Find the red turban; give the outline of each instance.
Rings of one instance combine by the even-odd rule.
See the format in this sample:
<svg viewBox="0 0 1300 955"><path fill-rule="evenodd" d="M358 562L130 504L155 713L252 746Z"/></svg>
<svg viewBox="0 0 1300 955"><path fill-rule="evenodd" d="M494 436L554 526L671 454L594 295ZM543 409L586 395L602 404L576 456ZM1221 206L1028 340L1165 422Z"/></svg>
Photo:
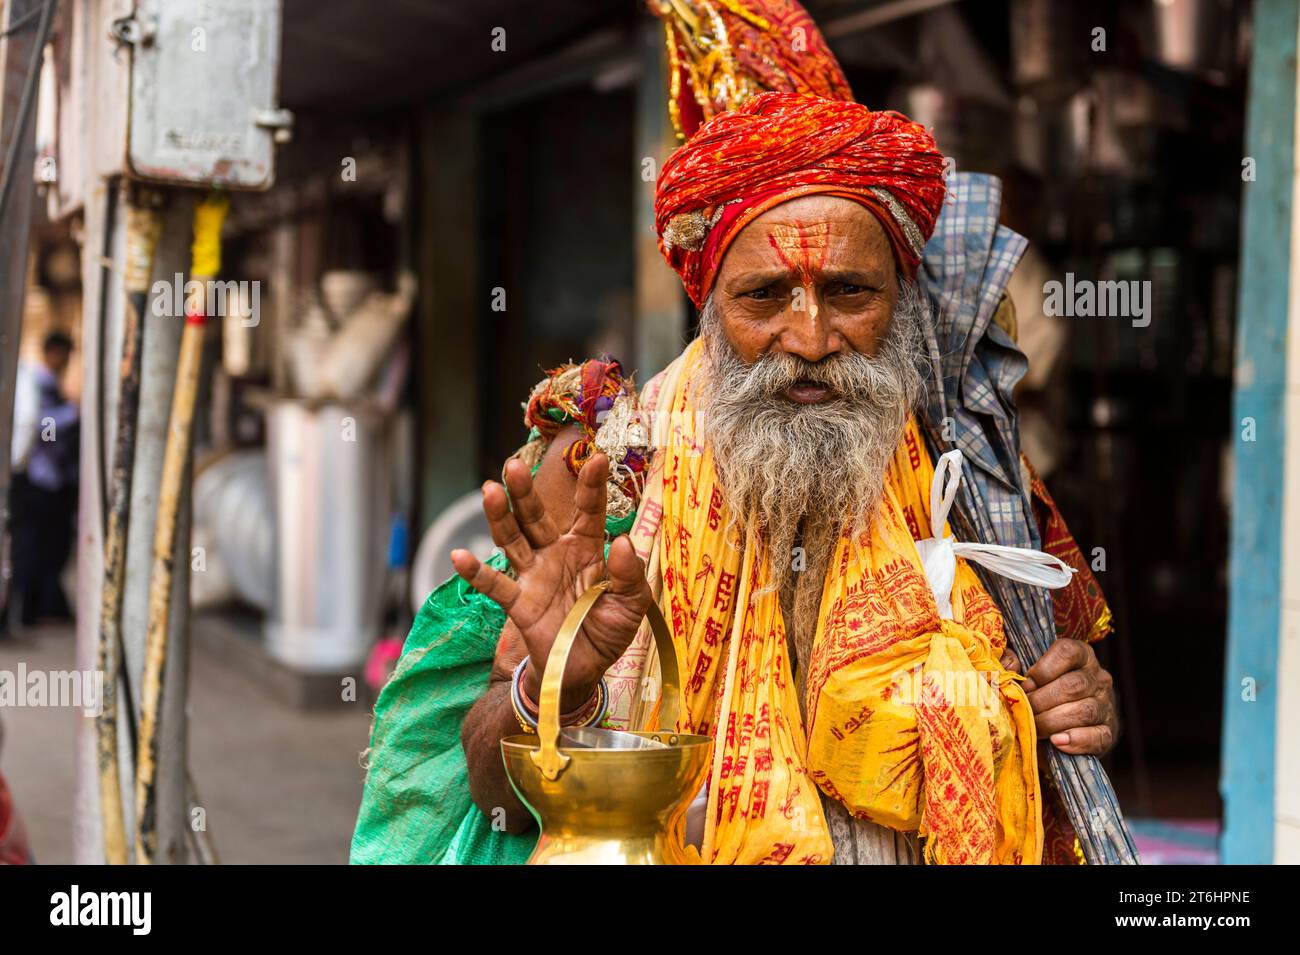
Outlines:
<svg viewBox="0 0 1300 955"><path fill-rule="evenodd" d="M811 194L830 194L852 199L871 209L885 228L901 271L913 275L945 198L944 160L931 135L922 127L896 112L874 112L854 102L783 92L763 92L709 121L667 159L656 184L655 211L660 250L680 277L693 302L700 307L709 293L726 248L743 227L763 212L790 199Z"/></svg>

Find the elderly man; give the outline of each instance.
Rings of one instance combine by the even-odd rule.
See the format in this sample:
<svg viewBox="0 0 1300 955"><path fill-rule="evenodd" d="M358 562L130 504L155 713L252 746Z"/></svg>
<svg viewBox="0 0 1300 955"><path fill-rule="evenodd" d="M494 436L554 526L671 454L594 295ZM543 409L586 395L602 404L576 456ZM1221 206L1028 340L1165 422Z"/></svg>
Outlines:
<svg viewBox="0 0 1300 955"><path fill-rule="evenodd" d="M561 623L578 596L597 580L609 580L570 653L561 708L565 725L641 728L648 675L638 629L652 599L669 619L684 681L681 731L714 737L713 755L690 840L708 863L1044 862L1044 802L1037 744L1040 738L1068 753L1103 753L1114 743L1116 721L1111 682L1085 641L1060 640L1024 673L1007 647L1000 612L970 566L960 558L941 582L921 554L947 531L931 511L935 469L913 416L929 379L922 332L931 319L915 273L944 199L943 162L928 132L903 117L801 92L762 92L704 125L665 165L655 192L661 248L700 311L700 337L638 396L615 362L594 361L560 369L535 389L528 404L529 443L483 491L484 510L501 553L485 563L463 550L452 554L458 577L430 596L378 708L365 798L353 846L353 861L521 862L537 838L534 823L505 778L499 741L535 727L541 674ZM953 691L978 685L978 698Z"/></svg>

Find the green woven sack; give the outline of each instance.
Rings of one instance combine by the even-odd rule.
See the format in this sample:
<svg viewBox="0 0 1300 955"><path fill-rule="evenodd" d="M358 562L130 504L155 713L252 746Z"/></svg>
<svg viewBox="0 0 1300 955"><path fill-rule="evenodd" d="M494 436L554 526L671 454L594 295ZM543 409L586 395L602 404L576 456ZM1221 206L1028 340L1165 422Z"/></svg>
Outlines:
<svg viewBox="0 0 1300 955"><path fill-rule="evenodd" d="M465 756L461 744L461 725L470 708L487 689L493 657L505 619L502 609L454 576L431 593L414 622L394 674L382 690L375 711L363 797L350 851L352 864L522 864L536 845L537 831L516 835L495 830L470 797ZM508 563L499 553L486 562L502 571Z"/></svg>

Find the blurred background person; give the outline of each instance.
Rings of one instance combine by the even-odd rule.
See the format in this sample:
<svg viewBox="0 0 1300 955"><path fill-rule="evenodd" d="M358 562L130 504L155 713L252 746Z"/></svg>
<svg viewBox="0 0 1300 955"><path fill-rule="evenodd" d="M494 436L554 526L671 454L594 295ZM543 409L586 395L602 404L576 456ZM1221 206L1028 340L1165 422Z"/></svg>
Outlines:
<svg viewBox="0 0 1300 955"><path fill-rule="evenodd" d="M10 500L13 583L3 622L11 622L11 607L16 603L21 626L33 626L42 621L71 619L71 611L59 579L70 555L76 514L79 416L77 405L65 396L60 381L69 364L73 346L70 336L56 330L45 337L39 361L20 361L15 384L14 422L11 454L13 474Z"/></svg>

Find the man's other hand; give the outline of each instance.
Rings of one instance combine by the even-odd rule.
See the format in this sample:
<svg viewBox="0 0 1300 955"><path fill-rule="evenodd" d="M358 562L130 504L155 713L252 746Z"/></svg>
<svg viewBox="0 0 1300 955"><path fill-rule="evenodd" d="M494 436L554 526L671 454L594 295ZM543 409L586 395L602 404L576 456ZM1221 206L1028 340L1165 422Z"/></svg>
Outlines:
<svg viewBox="0 0 1300 955"><path fill-rule="evenodd" d="M1073 755L1091 754L1100 756L1113 748L1118 732L1118 717L1112 677L1099 663L1091 646L1079 640L1063 638L1057 640L1029 670L1022 685L1035 715L1039 739L1047 739L1061 751Z"/></svg>

